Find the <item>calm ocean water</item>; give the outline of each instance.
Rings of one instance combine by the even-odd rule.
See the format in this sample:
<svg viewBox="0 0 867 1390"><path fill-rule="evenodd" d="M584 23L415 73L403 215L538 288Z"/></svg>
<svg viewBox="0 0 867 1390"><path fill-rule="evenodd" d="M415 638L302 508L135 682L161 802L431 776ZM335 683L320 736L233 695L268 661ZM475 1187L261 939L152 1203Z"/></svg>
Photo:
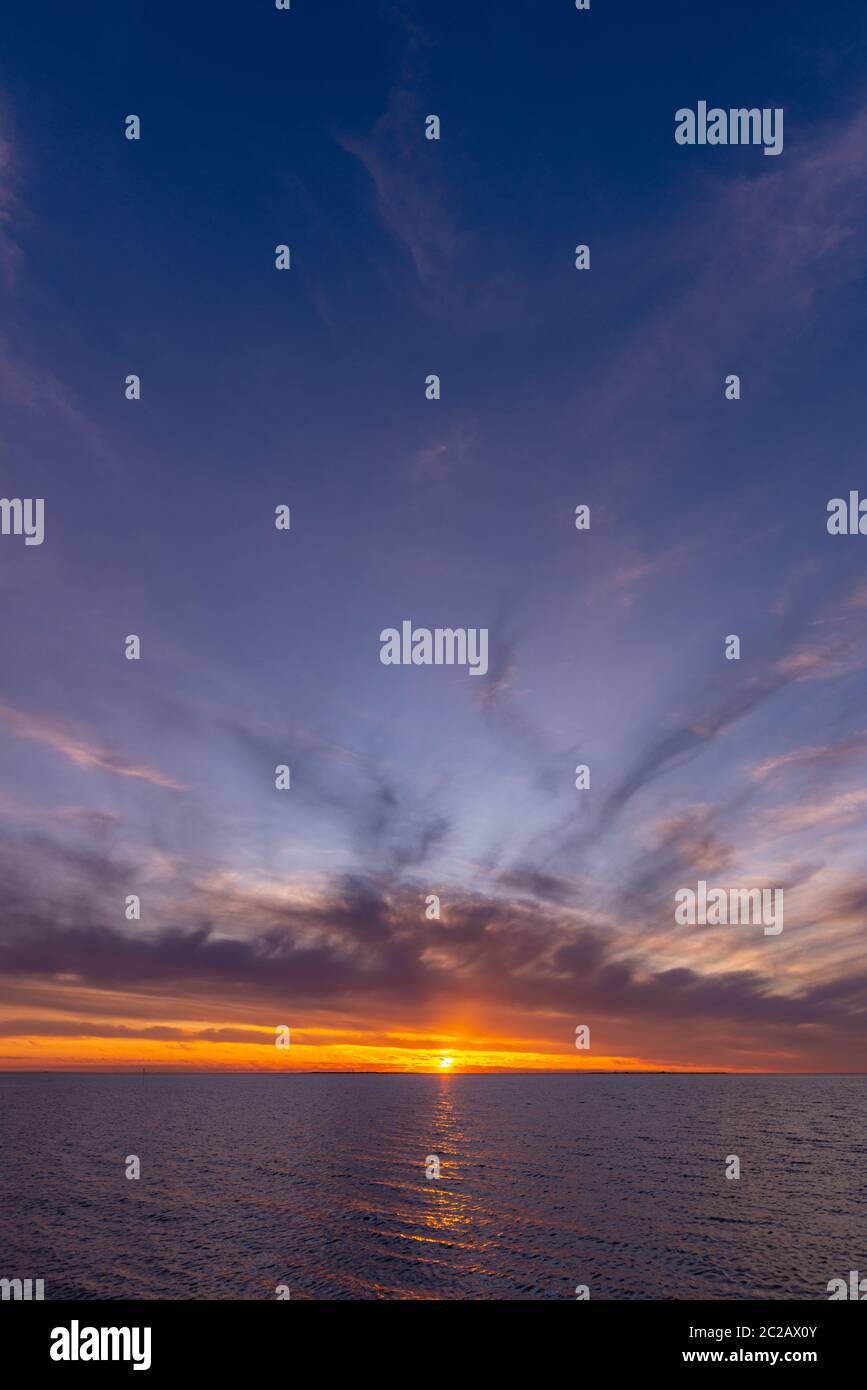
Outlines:
<svg viewBox="0 0 867 1390"><path fill-rule="evenodd" d="M576 1284L589 1284L591 1298L825 1299L827 1280L867 1266L867 1077L294 1075L284 1076L0 1075L0 1208L3 1276L45 1278L46 1298L274 1298L277 1284L288 1284L293 1298L573 1299ZM740 1156L741 1180L725 1180L725 1158ZM439 1182L424 1177L428 1154L442 1162ZM125 1158L141 1158L141 1180L126 1179Z"/></svg>

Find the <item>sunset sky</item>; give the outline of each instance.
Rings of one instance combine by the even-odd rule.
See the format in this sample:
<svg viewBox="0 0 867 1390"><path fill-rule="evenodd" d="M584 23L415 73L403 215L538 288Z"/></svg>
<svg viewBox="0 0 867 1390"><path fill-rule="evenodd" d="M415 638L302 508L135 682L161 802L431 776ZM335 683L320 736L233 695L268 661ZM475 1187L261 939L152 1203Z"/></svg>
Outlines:
<svg viewBox="0 0 867 1390"><path fill-rule="evenodd" d="M17 4L0 55L0 439L3 496L45 498L45 543L0 536L0 1068L311 1069L679 1068L867 1071L867 537L827 535L827 501L867 487L867 12L857 3L728 4L712 25L696 4L441 3L237 3L68 6ZM785 149L682 147L674 142L675 110L698 103L785 108ZM379 633L408 619L417 625L490 629L490 669L382 666ZM697 884L785 889L785 928L677 926L674 893ZM575 244L591 245L591 270L574 269ZM741 661L723 659L726 635L741 636ZM141 375L142 400L124 399L127 374ZM741 401L724 399L727 374L741 375ZM127 114L141 116L141 141L123 138ZM142 660L124 659L126 635L141 636ZM275 790L274 767L291 766L291 791ZM126 895L141 895L141 921L125 920ZM427 374L442 376L442 399L425 400ZM423 138L427 114L440 115L442 139ZM291 532L274 529L277 505L291 507ZM574 789L577 763L591 766L590 790ZM274 269L279 243L291 246L291 271ZM576 505L591 507L591 529L574 529ZM426 895L441 897L441 920L425 919ZM576 1025L591 1027L590 1050L575 1050Z"/></svg>

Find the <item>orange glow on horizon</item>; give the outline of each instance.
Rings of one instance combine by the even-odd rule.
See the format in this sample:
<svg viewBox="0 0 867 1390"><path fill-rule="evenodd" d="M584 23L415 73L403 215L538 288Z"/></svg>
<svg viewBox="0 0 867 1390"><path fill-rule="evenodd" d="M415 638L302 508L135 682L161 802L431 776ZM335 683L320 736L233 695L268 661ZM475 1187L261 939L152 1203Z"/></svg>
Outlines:
<svg viewBox="0 0 867 1390"><path fill-rule="evenodd" d="M1 1070L183 1071L216 1073L355 1072L439 1073L444 1074L515 1071L621 1072L626 1071L707 1071L706 1065L635 1056L594 1056L565 1049L557 1050L541 1041L533 1044L498 1038L482 1039L423 1038L399 1033L375 1035L375 1041L365 1042L362 1035L343 1042L336 1030L293 1031L289 1048L274 1047L274 1029L258 1029L262 1042L206 1041L199 1037L181 1038L49 1036L6 1037Z"/></svg>

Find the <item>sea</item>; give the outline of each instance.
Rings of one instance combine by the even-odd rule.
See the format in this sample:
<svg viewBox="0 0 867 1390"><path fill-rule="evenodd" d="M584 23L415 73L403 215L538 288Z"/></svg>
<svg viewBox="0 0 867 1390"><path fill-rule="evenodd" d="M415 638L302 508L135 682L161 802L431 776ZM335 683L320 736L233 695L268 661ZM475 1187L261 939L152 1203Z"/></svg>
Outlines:
<svg viewBox="0 0 867 1390"><path fill-rule="evenodd" d="M45 1299L218 1299L679 1300L828 1299L828 1281L867 1271L867 1077L658 1074L299 1074L269 1075L3 1073L0 1077L0 1277L44 1279Z"/></svg>

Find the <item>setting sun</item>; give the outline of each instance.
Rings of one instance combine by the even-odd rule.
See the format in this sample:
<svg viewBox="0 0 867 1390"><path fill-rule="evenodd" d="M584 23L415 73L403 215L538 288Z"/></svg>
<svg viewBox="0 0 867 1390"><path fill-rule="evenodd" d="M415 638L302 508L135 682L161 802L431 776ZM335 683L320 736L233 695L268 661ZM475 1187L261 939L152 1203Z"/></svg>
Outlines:
<svg viewBox="0 0 867 1390"><path fill-rule="evenodd" d="M439 1063L440 1068L448 1068L452 1066L455 1059L449 1056L444 1056Z"/></svg>

